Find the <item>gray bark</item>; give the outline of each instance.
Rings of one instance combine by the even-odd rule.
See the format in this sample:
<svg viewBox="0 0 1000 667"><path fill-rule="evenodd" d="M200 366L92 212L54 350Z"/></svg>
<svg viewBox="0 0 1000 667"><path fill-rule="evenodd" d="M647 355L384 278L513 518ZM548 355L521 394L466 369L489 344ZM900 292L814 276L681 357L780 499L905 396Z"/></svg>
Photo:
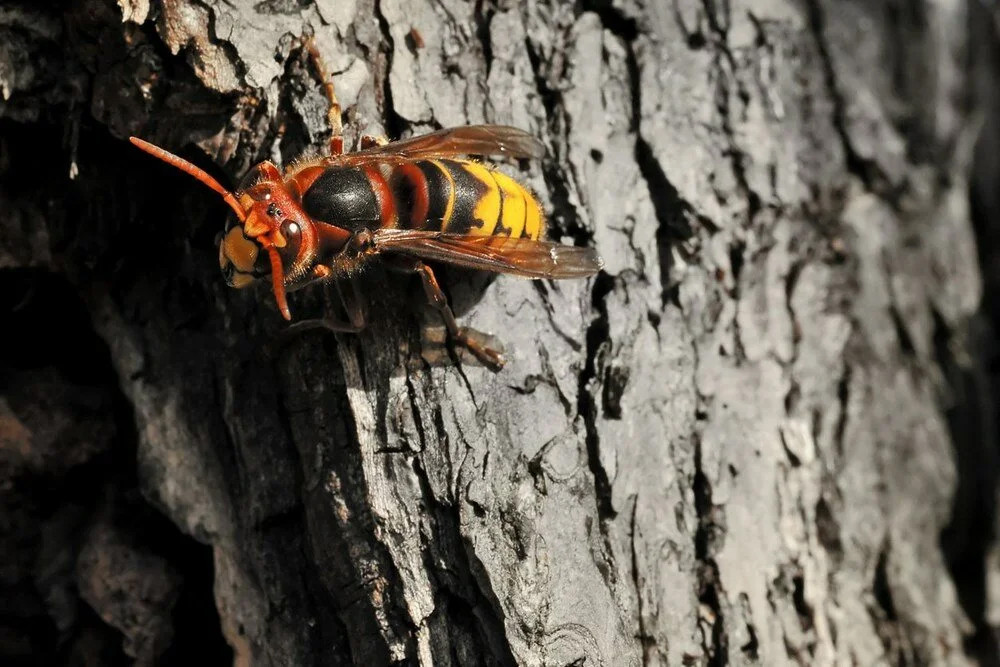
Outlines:
<svg viewBox="0 0 1000 667"><path fill-rule="evenodd" d="M975 76L992 76L993 64L971 67L976 22L987 15L976 3L806 0L525 2L118 0L88 0L72 10L0 8L0 109L11 173L39 153L15 128L48 127L43 182L4 186L0 267L35 267L65 276L105 343L134 427L139 489L184 533L212 549L215 605L237 664L967 664L994 650L984 609L995 593L968 592L946 560L963 465L993 465L992 434L961 435L947 417L981 395L956 396L955 378L973 374L976 356L968 341L983 292L968 202L975 139L983 119ZM471 123L511 123L540 137L549 157L519 173L547 205L552 238L598 247L607 265L598 279L554 284L500 277L479 291L459 276L448 285L463 323L499 337L510 361L499 375L474 365L423 364L419 352L436 317L420 308L419 285L377 270L368 274L370 327L359 336L304 335L277 351L268 346L282 326L266 290L228 291L217 274L211 238L223 224L224 208L211 193L120 142L133 133L180 152L232 182L260 158L285 163L324 145L326 122L322 89L295 40L312 33L344 107L348 144L363 132L394 136ZM165 649L115 613L116 605L143 605L158 622L170 617L177 567L159 564L155 601L81 585L86 603L127 638L129 655L153 661ZM89 564L109 542L131 554L98 520L75 567L80 581L102 581ZM987 535L967 567L980 568L992 531L991 499L987 508L965 508L962 531ZM330 307L329 294L316 287L293 297L293 312L303 317Z"/></svg>

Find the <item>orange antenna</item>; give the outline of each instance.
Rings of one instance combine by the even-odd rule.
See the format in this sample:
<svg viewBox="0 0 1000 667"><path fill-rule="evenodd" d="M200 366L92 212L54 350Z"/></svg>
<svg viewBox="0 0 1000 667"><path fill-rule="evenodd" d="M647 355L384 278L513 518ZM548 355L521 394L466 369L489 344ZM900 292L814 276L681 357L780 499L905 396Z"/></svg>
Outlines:
<svg viewBox="0 0 1000 667"><path fill-rule="evenodd" d="M132 136L129 141L137 147L151 155L173 166L190 175L222 196L225 201L234 211L241 222L245 220L246 213L231 192L225 188L206 172L193 164L157 146L136 137Z"/></svg>
<svg viewBox="0 0 1000 667"><path fill-rule="evenodd" d="M284 285L283 266L279 255L272 242L261 239L263 241L262 245L268 253L271 265L272 285L273 291L279 311L286 320L291 320L291 315L287 304L287 300Z"/></svg>

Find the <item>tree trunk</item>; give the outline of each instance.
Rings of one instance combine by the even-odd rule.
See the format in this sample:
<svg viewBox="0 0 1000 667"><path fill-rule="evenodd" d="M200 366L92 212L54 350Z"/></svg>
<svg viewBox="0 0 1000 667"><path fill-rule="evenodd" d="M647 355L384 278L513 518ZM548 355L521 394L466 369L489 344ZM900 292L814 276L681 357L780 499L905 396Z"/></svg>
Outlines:
<svg viewBox="0 0 1000 667"><path fill-rule="evenodd" d="M236 664L613 665L652 664L963 664L996 657L993 618L1000 587L986 588L986 555L993 547L996 442L984 349L991 345L969 200L970 182L979 186L980 257L991 258L995 130L996 32L984 3L854 0L415 2L92 0L38 8L8 0L0 5L0 263L5 315L18 342L4 353L0 432L7 599L0 649L8 659L167 662L232 654ZM595 280L541 282L453 274L446 285L462 323L498 336L509 362L501 373L427 354L442 331L413 280L376 269L364 275L370 326L359 336L312 333L275 345L283 324L266 289L229 291L218 274L213 243L227 209L210 191L122 141L134 133L195 161L229 184L262 158L284 163L324 146L328 131L322 86L300 43L309 34L332 74L350 146L362 132L397 136L483 121L520 126L543 140L549 155L518 172L546 204L552 238L600 249L607 267ZM291 297L299 318L332 309L328 291L316 286Z"/></svg>

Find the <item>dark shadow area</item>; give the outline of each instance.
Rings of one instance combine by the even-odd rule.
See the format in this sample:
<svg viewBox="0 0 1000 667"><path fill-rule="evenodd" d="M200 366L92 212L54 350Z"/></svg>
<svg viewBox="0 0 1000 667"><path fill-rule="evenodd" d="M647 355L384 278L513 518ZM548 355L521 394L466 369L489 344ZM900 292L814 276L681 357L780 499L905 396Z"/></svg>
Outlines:
<svg viewBox="0 0 1000 667"><path fill-rule="evenodd" d="M957 360L950 342L954 334L935 312L935 353L952 399L945 408L955 452L958 481L950 523L941 536L942 549L956 585L959 599L975 630L966 640L966 651L983 665L1000 665L1000 645L995 629L989 626L987 616L987 570L990 551L995 547L997 519L997 490L1000 479L1000 443L997 416L1000 405L1000 335L1000 157L1000 47L1000 38L991 9L980 3L970 3L970 65L974 73L974 103L986 112L975 150L970 186L970 205L984 287L979 313L969 324L964 343L971 355L971 363Z"/></svg>
<svg viewBox="0 0 1000 667"><path fill-rule="evenodd" d="M0 315L7 343L0 347L0 474L5 482L0 491L0 601L0 663L7 665L132 664L132 656L158 657L158 664L182 664L197 657L211 664L225 664L233 659L222 633L212 594L213 563L210 549L186 536L141 497L136 476L136 434L131 407L119 388L107 347L94 331L88 313L67 280L42 269L0 270Z"/></svg>

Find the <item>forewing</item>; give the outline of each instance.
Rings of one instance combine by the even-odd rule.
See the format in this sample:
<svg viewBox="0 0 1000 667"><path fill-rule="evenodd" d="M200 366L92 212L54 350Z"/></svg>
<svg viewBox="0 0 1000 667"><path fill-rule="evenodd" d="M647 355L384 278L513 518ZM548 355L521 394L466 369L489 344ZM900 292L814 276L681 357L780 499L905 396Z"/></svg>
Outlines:
<svg viewBox="0 0 1000 667"><path fill-rule="evenodd" d="M430 231L380 229L373 233L373 243L376 251L398 253L468 268L516 275L531 278L581 278L595 274L603 268L603 262L594 249L521 238L459 235Z"/></svg>
<svg viewBox="0 0 1000 667"><path fill-rule="evenodd" d="M536 138L524 131L514 127L494 125L475 125L443 129L432 133L408 138L350 154L360 156L396 156L411 159L462 155L504 156L514 158L540 158L544 156L545 148Z"/></svg>

